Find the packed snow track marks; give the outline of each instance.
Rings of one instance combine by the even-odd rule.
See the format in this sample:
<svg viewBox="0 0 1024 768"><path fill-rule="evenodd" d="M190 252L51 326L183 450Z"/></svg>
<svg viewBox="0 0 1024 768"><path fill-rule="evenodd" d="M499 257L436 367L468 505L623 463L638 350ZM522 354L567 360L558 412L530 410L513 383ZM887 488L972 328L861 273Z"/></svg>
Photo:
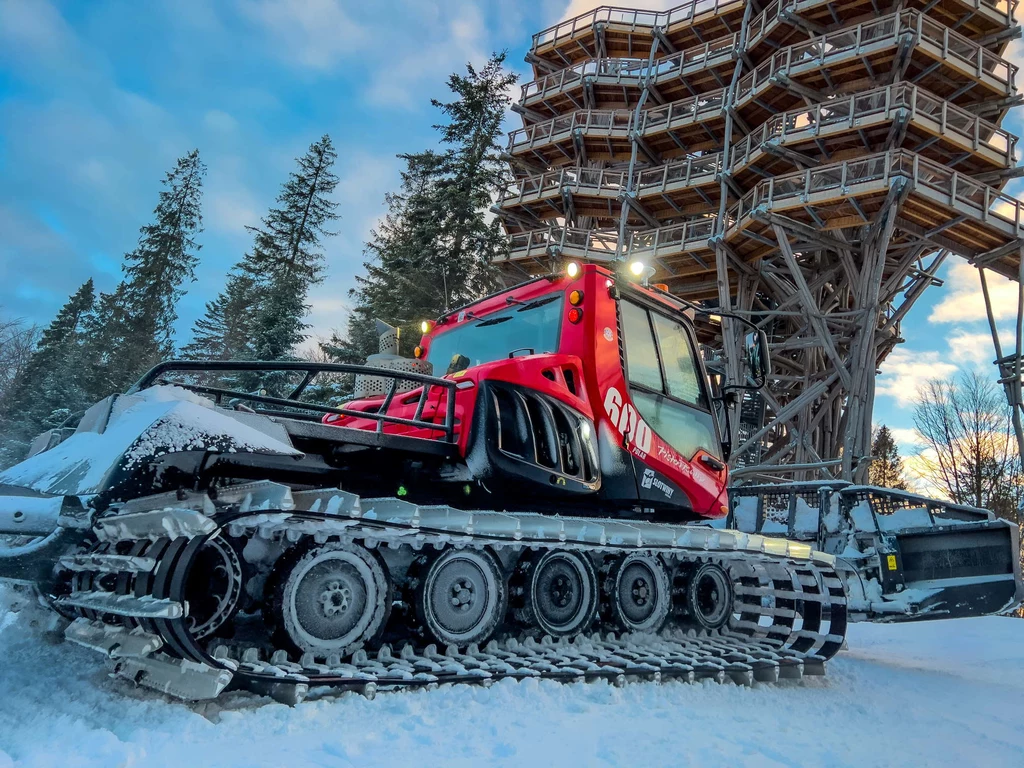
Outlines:
<svg viewBox="0 0 1024 768"><path fill-rule="evenodd" d="M251 694L231 694L214 704L191 708L108 678L100 656L71 644L47 645L29 624L30 611L7 613L11 592L0 590L0 723L0 767L180 766L381 765L509 766L526 765L678 766L699 765L800 766L953 765L1019 766L1024 747L1018 706L1024 698L1024 669L1020 663L1024 620L989 618L895 626L857 624L850 630L850 650L833 659L828 678L750 688L729 685L667 683L616 687L603 683L565 685L551 681L499 682L489 688L461 686L378 695L372 702L354 693L308 701L294 709Z"/></svg>

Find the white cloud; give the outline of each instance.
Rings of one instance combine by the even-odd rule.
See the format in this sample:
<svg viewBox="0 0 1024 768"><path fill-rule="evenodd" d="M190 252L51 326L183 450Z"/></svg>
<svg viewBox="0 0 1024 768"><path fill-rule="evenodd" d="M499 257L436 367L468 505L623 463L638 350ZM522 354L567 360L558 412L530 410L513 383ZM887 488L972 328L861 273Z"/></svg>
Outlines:
<svg viewBox="0 0 1024 768"><path fill-rule="evenodd" d="M246 226L259 226L260 215L258 211L258 206L248 191L242 188L235 189L206 195L204 222L207 229L237 234L244 234Z"/></svg>
<svg viewBox="0 0 1024 768"><path fill-rule="evenodd" d="M912 406L917 397L920 388L930 380L947 378L955 374L958 369L957 365L949 362L939 352L929 351L917 352L902 348L896 348L881 365L881 373L876 382L876 393L894 397L900 406Z"/></svg>
<svg viewBox="0 0 1024 768"><path fill-rule="evenodd" d="M949 336L948 341L950 349L950 359L957 364L971 364L981 367L992 363L995 356L991 334L987 332L972 332L959 328Z"/></svg>
<svg viewBox="0 0 1024 768"><path fill-rule="evenodd" d="M918 430L911 428L890 427L889 430L899 447L903 453L909 453L916 449L919 439Z"/></svg>
<svg viewBox="0 0 1024 768"><path fill-rule="evenodd" d="M934 307L928 319L933 323L966 322L986 319L985 304L977 269L963 261L952 265L945 286L946 294L940 303ZM997 320L1015 317L1017 308L1017 284L991 271L986 271L986 275L994 314Z"/></svg>
<svg viewBox="0 0 1024 768"><path fill-rule="evenodd" d="M375 59L363 96L370 105L411 109L424 106L429 95L441 96L444 82L452 71L464 71L466 62L482 65L489 52L481 43L490 37L480 8L465 2L452 2L443 6L427 3L409 4L402 8L405 24L377 33L388 40L387 55Z"/></svg>
<svg viewBox="0 0 1024 768"><path fill-rule="evenodd" d="M6 46L13 47L16 54L24 55L30 53L36 58L68 56L68 47L77 47L73 35L57 10L49 3L44 0L4 0L0 5L0 38Z"/></svg>
<svg viewBox="0 0 1024 768"><path fill-rule="evenodd" d="M271 50L280 57L302 66L318 70L329 69L345 58L363 49L373 38L368 30L354 20L338 0L240 0L239 5L241 12L263 28L274 43Z"/></svg>

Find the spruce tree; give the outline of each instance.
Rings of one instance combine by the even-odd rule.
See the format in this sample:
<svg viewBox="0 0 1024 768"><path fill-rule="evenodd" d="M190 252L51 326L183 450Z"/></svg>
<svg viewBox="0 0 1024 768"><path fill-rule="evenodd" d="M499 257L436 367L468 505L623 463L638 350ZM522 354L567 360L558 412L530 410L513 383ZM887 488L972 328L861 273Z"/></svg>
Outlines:
<svg viewBox="0 0 1024 768"><path fill-rule="evenodd" d="M0 464L13 462L23 455L29 441L41 431L59 425L70 416L84 410L92 402L87 390L89 363L87 358L86 333L95 304L94 283L90 278L69 298L43 333L34 353L22 373L15 381L0 408L3 415L0 431L6 436L5 444L8 455L0 456Z"/></svg>
<svg viewBox="0 0 1024 768"><path fill-rule="evenodd" d="M877 432L873 443L871 452L875 459L871 464L869 470L869 480L872 485L902 490L907 490L902 461L895 440L887 426L882 425Z"/></svg>
<svg viewBox="0 0 1024 768"><path fill-rule="evenodd" d="M250 331L254 309L250 304L256 297L254 277L236 266L228 276L226 288L215 300L207 303L205 315L197 320L193 328L193 340L182 349L183 356L191 359L213 360L248 359Z"/></svg>
<svg viewBox="0 0 1024 768"><path fill-rule="evenodd" d="M203 177L206 171L197 149L178 159L174 168L165 177L152 222L142 227L137 247L125 255L124 279L112 293L101 296L93 346L97 356L97 375L93 383L94 395L99 398L112 391L122 391L133 383L145 370L173 353L174 324L177 318L176 305L185 291L182 285L194 279L200 246L196 241L197 234L202 231L201 202Z"/></svg>
<svg viewBox="0 0 1024 768"><path fill-rule="evenodd" d="M207 305L206 315L193 326L193 342L183 350L190 356L218 359L282 360L292 356L296 346L304 340L306 300L310 287L322 281L325 266L321 239L334 235L326 227L339 216L335 212L337 203L329 199L339 180L332 170L337 156L329 137L325 135L297 160L298 169L291 173L277 198L278 205L270 210L258 227L248 227L254 238L253 247L233 269L224 292Z"/></svg>
<svg viewBox="0 0 1024 768"><path fill-rule="evenodd" d="M455 98L451 102L432 101L449 121L437 126L445 149L400 156L406 163L401 190L385 197L389 212L366 246L365 276L357 277L357 286L351 293L357 305L349 319L345 340L335 337L322 348L342 361L358 362L377 349L373 320L377 318L401 328L404 350L419 339L419 321L430 319L488 292L495 284L491 263L505 253L507 244L498 222L487 214L493 200L509 181L507 166L501 159L501 126L510 100L507 93L517 76L503 71L504 54L494 54L481 71L468 64L466 75L452 74L447 83Z"/></svg>
<svg viewBox="0 0 1024 768"><path fill-rule="evenodd" d="M453 274L468 281L466 289L471 295L458 298L471 298L480 291L493 286L493 276L490 266L496 258L506 253L507 242L497 219L487 215L495 197L510 181L507 163L502 160L502 125L510 100L508 93L518 76L503 69L505 52L492 56L479 73L470 63L466 75L451 74L447 86L457 98L450 102L431 101L450 121L446 124L434 126L441 132L443 143L450 147L441 156L439 166L441 177L436 184L444 217L441 228L442 238L449 260L453 263Z"/></svg>

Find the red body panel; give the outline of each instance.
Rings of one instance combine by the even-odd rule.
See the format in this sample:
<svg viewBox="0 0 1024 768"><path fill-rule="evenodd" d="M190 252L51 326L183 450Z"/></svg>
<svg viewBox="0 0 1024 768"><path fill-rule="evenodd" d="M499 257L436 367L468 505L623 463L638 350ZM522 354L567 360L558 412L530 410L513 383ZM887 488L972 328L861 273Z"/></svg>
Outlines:
<svg viewBox="0 0 1024 768"><path fill-rule="evenodd" d="M459 382L456 398L456 434L460 455L465 456L469 437L467 425L472 423L478 385L486 379L513 383L554 397L593 419L598 430L610 429L624 440L623 447L646 467L665 477L686 493L696 514L713 519L727 514L726 469L716 470L701 460L701 452L689 457L682 456L645 423L631 401L620 355L617 303L610 293L616 277L604 268L586 265L575 280L565 276L537 280L472 305L470 309L441 320L419 343L428 358L432 339L464 323L477 323L488 314L509 308L511 299L524 303L555 292L583 291L582 320L574 324L563 318L557 354L528 355L486 363L447 376ZM416 410L420 389L396 397L387 414L411 419ZM446 394L434 387L422 417L440 424L444 422ZM375 431L378 422L370 418L327 415L323 423ZM389 424L383 430L388 433L435 439L444 436L440 431ZM680 308L658 292L637 288L681 320ZM349 409L366 410L380 407L380 398L346 404ZM570 372L574 381L583 383L573 395L566 381L566 372ZM572 309L566 299L563 314Z"/></svg>

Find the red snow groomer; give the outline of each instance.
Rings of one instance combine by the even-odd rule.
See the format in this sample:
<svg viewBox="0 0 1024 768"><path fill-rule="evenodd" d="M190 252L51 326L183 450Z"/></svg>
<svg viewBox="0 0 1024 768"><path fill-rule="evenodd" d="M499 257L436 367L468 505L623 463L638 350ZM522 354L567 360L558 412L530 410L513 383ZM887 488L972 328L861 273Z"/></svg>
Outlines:
<svg viewBox="0 0 1024 768"><path fill-rule="evenodd" d="M364 690L527 677L594 679L710 678L748 683L824 672L824 663L841 648L849 619L889 620L961 616L1004 609L1022 596L1015 528L985 512L887 491L842 485L740 487L729 508L727 461L716 405L729 396L704 367L690 305L600 267L569 264L566 272L537 278L427 322L413 358L400 358L392 332L365 366L295 362L167 362L150 371L132 391L93 405L75 429L42 434L25 461L0 474L0 576L29 583L65 625L66 639L104 652L118 675L189 700L214 697L231 684L295 701L313 684ZM754 332L745 351L750 386L763 386L770 374L765 336ZM726 518L739 530L712 527Z"/></svg>

